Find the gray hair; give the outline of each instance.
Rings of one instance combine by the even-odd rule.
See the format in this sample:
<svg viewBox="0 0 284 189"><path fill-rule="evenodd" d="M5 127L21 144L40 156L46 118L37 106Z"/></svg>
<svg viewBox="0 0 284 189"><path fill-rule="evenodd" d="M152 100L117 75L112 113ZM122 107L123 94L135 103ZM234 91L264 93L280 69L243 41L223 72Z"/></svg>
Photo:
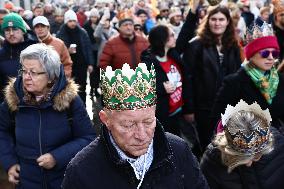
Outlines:
<svg viewBox="0 0 284 189"><path fill-rule="evenodd" d="M246 164L254 159L255 154L264 155L270 153L273 149L273 136L271 132L268 133L268 141L264 147L260 149L255 149L256 153L248 154L238 151L232 147L234 144L226 129L222 133L218 133L214 138L213 142L218 148L221 151L222 163L228 167L228 172L231 172L235 168L240 165ZM266 120L262 117L250 111L240 111L233 115L230 119L225 127L230 127L237 130L242 130L243 134L249 135L252 131L256 130L260 127L269 127Z"/></svg>
<svg viewBox="0 0 284 189"><path fill-rule="evenodd" d="M34 60L38 60L39 62L42 66L45 72L47 72L49 80L53 81L54 80L59 77L60 73L60 69L61 63L59 55L54 49L52 46L48 46L43 43L37 43L39 44L34 44L29 46L21 52L20 57L20 63L22 64L25 59Z"/></svg>

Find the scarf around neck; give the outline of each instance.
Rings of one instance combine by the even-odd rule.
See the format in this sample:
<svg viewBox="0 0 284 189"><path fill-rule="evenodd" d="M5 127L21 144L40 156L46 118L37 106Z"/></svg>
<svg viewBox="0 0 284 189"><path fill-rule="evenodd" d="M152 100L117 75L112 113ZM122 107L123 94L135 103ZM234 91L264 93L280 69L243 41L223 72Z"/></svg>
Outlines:
<svg viewBox="0 0 284 189"><path fill-rule="evenodd" d="M140 156L136 159L129 157L124 153L116 143L113 138L111 134L109 133L110 138L111 142L117 151L121 159L126 161L130 164L134 171L135 175L138 180L140 180L139 184L137 187L137 189L138 189L141 187L144 177L146 173L149 169L152 163L153 159L153 138L148 148L147 152L143 155Z"/></svg>
<svg viewBox="0 0 284 189"><path fill-rule="evenodd" d="M277 90L279 82L279 77L276 68L273 66L270 71L266 72L263 72L252 65L251 64L253 63L248 63L244 65L244 68L246 72L250 77L254 83L257 88L258 88L268 104L272 104L272 100L276 95Z"/></svg>

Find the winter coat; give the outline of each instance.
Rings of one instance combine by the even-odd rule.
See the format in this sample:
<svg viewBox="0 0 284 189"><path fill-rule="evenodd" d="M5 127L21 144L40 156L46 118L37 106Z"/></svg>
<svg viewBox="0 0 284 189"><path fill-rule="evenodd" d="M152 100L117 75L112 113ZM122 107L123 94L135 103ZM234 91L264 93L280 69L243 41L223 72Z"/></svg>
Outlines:
<svg viewBox="0 0 284 189"><path fill-rule="evenodd" d="M275 25L275 23L273 23L273 28L275 35L277 38L278 43L280 51L280 55L279 60L281 63L284 57L284 30Z"/></svg>
<svg viewBox="0 0 284 189"><path fill-rule="evenodd" d="M242 99L249 104L256 102L260 105L263 110L268 108L272 117L273 126L279 127L279 119L284 120L284 79L283 75L279 74L279 82L276 94L272 101L272 104L269 105L263 96L250 77L242 67L237 73L230 75L225 78L222 86L219 91L214 104L212 111L212 117L214 117L214 124L220 119L221 113L224 113L226 108L228 104L234 106Z"/></svg>
<svg viewBox="0 0 284 189"><path fill-rule="evenodd" d="M167 75L161 66L159 61L152 52L150 48L149 48L141 53L141 62L145 62L147 66L149 70L150 69L152 64L153 64L156 72L156 88L157 96L156 115L159 120L161 120L166 119L169 115L169 94L167 93L163 84L164 82L168 81L168 79ZM183 93L182 96L184 104L183 108L182 106L183 113L187 113L188 104L189 100L189 93L187 92L188 84L188 80L184 79L184 77L186 74L186 70L184 69L184 65L178 53L175 49L171 49L168 53L168 56L174 60L179 65L183 79L182 82Z"/></svg>
<svg viewBox="0 0 284 189"><path fill-rule="evenodd" d="M238 70L241 64L240 50L238 46L233 46L228 49L224 49L224 57L223 62L224 63L220 64L218 52L216 47L214 46L207 47L203 45L200 38L196 37L189 43L185 51L183 58L184 63L188 70L189 75L187 75L189 82L189 92L193 98L189 99L191 104L191 112L193 113L197 111L210 111L212 107L216 94L221 84L224 77L229 74L234 73Z"/></svg>
<svg viewBox="0 0 284 189"><path fill-rule="evenodd" d="M184 23L179 33L178 37L176 41L176 47L177 51L181 54L183 54L189 41L195 36L196 31L198 24L197 24L199 19L197 14L193 14L190 9L188 13L188 14Z"/></svg>
<svg viewBox="0 0 284 189"><path fill-rule="evenodd" d="M209 145L208 148L204 154L200 165L203 172L206 178L211 189L283 189L284 183L283 175L284 173L284 137L276 131L273 132L274 140L274 150L270 153L266 155L263 155L259 161L255 162L249 167L242 165L236 168L230 173L227 172L227 167L222 163L220 150L212 144Z"/></svg>
<svg viewBox="0 0 284 189"><path fill-rule="evenodd" d="M47 45L49 45L53 46L55 50L56 50L60 57L61 63L63 64L64 68L65 75L68 77L71 77L72 73L72 66L73 62L72 61L69 53L67 48L62 40L51 35L43 41L41 41Z"/></svg>
<svg viewBox="0 0 284 189"><path fill-rule="evenodd" d="M70 163L67 168L63 184L63 189L93 189L94 187L98 189L112 189L114 188L133 189L137 188L139 182L136 178L133 169L128 162L121 160L116 150L110 140L107 129L103 126L102 134L93 142L87 147L79 153L76 156ZM159 189L179 189L183 188L188 189L199 189L208 188L206 181L201 173L196 159L191 152L187 144L180 138L174 135L168 133L164 133L160 124L158 124L155 131L154 138L154 159L149 169L146 173L140 189L148 189L152 188Z"/></svg>
<svg viewBox="0 0 284 189"><path fill-rule="evenodd" d="M95 137L95 133L83 102L77 94L78 86L71 80L66 81L62 67L60 77L55 84L49 100L36 106L26 104L23 100L23 91L22 78L19 77L15 80L10 81L5 93L5 100L0 109L0 162L7 171L12 166L16 164L20 164L20 171L19 175L20 183L16 189L59 189L63 178L65 169L68 163L75 155L79 151L85 146L89 144ZM50 169L41 168L36 161L37 158L46 153L50 153L56 161L56 166ZM72 116L72 121L68 120L68 111Z"/></svg>
<svg viewBox="0 0 284 189"><path fill-rule="evenodd" d="M20 54L22 50L23 50L30 45L36 43L36 41L32 40L26 36L25 35L24 42L12 45L5 40L3 46L0 50L0 99L0 103L3 102L4 98L3 92L2 92L8 82L8 78L11 77L15 77L18 75L18 71L21 67L19 57L20 59Z"/></svg>
<svg viewBox="0 0 284 189"><path fill-rule="evenodd" d="M140 36L135 35L134 39L131 40L124 38L120 35L118 35L118 36L111 39L105 44L103 51L100 58L100 62L99 63L101 68L105 69L107 66L111 66L114 69L121 69L124 63L128 63L132 69L137 67L138 63L140 63L140 56L142 51L146 49L149 45L148 40Z"/></svg>
<svg viewBox="0 0 284 189"><path fill-rule="evenodd" d="M93 35L94 35L94 39L95 38L98 45L98 50L97 63L99 64L100 57L102 53L104 47L107 41L113 37L119 34L118 31L111 26L110 27L108 30L105 30L102 23L99 23L97 26Z"/></svg>
<svg viewBox="0 0 284 189"><path fill-rule="evenodd" d="M84 61L83 63L87 65L94 65L94 60L91 43L88 35L85 29L84 29L79 26L77 26L79 32L76 34L78 34L78 38L80 42L80 45L82 49L83 57L84 55ZM71 39L69 37L66 24L64 24L60 29L57 34L56 37L60 38L65 44L67 48L69 48L71 43ZM77 43L77 47L78 49L78 45ZM79 60L82 62L83 60ZM73 63L74 65L74 62Z"/></svg>

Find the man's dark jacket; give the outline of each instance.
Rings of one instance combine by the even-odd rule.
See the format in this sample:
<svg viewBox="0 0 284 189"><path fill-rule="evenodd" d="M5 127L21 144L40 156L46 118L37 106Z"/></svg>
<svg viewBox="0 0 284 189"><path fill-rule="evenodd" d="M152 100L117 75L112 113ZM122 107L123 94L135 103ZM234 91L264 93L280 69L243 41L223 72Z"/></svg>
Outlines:
<svg viewBox="0 0 284 189"><path fill-rule="evenodd" d="M136 189L139 182L136 178L133 169L128 162L121 160L116 150L111 143L108 132L104 125L101 136L80 152L76 156L70 163L67 168L63 184L63 189L91 189L95 188L110 189L116 188L127 189ZM157 125L154 137L154 159L149 169L144 178L141 189L148 189L152 188L159 189L179 189L183 188L194 189L201 189L208 188L206 181L201 173L196 159L191 152L187 144L183 140L176 136L168 133L165 134L160 124Z"/></svg>

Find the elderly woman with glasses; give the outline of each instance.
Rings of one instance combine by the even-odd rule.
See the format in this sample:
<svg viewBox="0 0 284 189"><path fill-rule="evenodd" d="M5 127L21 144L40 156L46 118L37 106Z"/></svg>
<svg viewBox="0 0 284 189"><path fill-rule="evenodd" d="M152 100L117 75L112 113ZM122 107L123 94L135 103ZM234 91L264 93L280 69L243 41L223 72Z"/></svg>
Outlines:
<svg viewBox="0 0 284 189"><path fill-rule="evenodd" d="M78 95L78 86L71 80L66 80L59 56L56 51L49 46L42 44L36 44L28 47L20 53L20 62L22 67L17 78L10 81L5 90L5 100L0 107L0 162L8 173L8 178L11 183L16 184L16 188L42 189L40 188L59 189L64 176L64 172L68 163L75 155L79 151L96 137L83 102Z"/></svg>
<svg viewBox="0 0 284 189"><path fill-rule="evenodd" d="M213 126L220 118L220 114L223 113L227 104L231 104L235 105L240 99L244 99L248 103L256 102L263 108L268 108L271 113L274 127L280 128L284 120L284 80L283 75L279 74L276 69L274 64L279 56L279 48L277 38L273 36L273 32L267 25L263 25L263 29L255 27L251 40L245 47L245 54L247 61L244 62L242 67L236 73L226 77L221 87L215 100L215 104L212 111L214 122ZM268 34L265 37L264 34Z"/></svg>
<svg viewBox="0 0 284 189"><path fill-rule="evenodd" d="M205 152L201 161L201 169L205 176L211 189L271 189L282 189L284 185L283 175L284 171L284 136L279 133L275 128L270 126L271 122L271 116L268 109L264 110L256 103L249 105L245 102L241 100L235 107L228 105L220 123L220 131L215 137Z"/></svg>

